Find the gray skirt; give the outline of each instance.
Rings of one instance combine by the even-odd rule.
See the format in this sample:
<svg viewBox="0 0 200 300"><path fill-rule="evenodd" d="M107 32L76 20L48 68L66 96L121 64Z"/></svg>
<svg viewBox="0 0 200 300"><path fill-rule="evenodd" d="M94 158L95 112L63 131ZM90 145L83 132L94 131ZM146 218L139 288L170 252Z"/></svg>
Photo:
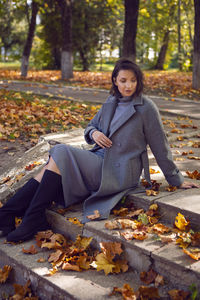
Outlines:
<svg viewBox="0 0 200 300"><path fill-rule="evenodd" d="M70 146L63 144L59 144L50 149L49 153L55 162L61 174L62 178L62 182L63 190L65 205L66 207L75 203L82 202L91 195L94 191L98 190L101 182L102 166L103 158L92 152L88 150L80 149Z"/></svg>

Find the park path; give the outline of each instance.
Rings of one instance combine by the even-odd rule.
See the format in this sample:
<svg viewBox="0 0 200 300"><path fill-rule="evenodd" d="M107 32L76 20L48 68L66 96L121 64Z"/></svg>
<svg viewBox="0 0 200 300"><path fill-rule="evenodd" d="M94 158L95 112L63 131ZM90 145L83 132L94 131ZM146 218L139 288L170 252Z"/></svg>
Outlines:
<svg viewBox="0 0 200 300"><path fill-rule="evenodd" d="M108 90L88 88L70 86L66 86L59 84L52 84L36 83L19 81L1 80L0 83L0 89L5 89L17 91L31 92L32 93L56 98L57 99L66 99L78 101L85 101L90 102L96 104L100 104L105 102L105 100L109 94ZM148 95L157 105L161 113L175 115L192 117L194 119L200 120L200 101L196 101L187 99L175 98L171 98L159 96L154 96Z"/></svg>

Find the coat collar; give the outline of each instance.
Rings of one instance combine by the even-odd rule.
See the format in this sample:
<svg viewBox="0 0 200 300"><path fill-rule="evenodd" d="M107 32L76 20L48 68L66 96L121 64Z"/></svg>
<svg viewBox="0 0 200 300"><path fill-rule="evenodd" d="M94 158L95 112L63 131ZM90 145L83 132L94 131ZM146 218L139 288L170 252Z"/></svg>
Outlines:
<svg viewBox="0 0 200 300"><path fill-rule="evenodd" d="M102 109L102 117L103 115L102 122L102 130L106 136L108 134L109 126L112 119L114 115L118 102L117 103L117 98L114 96L110 96L105 104L103 104ZM119 128L132 116L133 116L136 111L135 106L138 105L143 105L143 100L142 96L139 96L132 100L133 105L131 107L128 111L124 118L119 121L112 130L109 135L110 136Z"/></svg>

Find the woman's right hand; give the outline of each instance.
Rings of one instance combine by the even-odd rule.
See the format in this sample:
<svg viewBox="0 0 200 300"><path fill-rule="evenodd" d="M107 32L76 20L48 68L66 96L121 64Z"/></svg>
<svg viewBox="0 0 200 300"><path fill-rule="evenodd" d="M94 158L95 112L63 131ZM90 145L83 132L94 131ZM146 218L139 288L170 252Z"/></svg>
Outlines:
<svg viewBox="0 0 200 300"><path fill-rule="evenodd" d="M96 130L92 133L92 137L96 144L97 144L102 148L110 148L112 145L112 141L101 132L97 130Z"/></svg>

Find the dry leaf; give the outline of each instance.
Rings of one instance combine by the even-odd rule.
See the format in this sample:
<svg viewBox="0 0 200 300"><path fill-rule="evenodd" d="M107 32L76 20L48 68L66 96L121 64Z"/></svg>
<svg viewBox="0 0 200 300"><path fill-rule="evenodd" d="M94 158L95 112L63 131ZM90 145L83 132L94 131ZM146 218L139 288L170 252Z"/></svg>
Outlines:
<svg viewBox="0 0 200 300"><path fill-rule="evenodd" d="M180 213L179 212L177 217L176 215L175 221L175 225L177 228L181 230L185 230L188 225L189 225L189 221L186 221L185 216Z"/></svg>
<svg viewBox="0 0 200 300"><path fill-rule="evenodd" d="M113 214L116 216L126 216L127 215L129 211L128 212L128 208L123 207L118 210L113 210Z"/></svg>
<svg viewBox="0 0 200 300"><path fill-rule="evenodd" d="M42 258L40 258L36 261L39 263L41 263L46 262L46 259Z"/></svg>
<svg viewBox="0 0 200 300"><path fill-rule="evenodd" d="M149 285L149 284L154 282L158 274L152 269L151 268L148 272L144 271L140 273L140 280L144 282L145 284Z"/></svg>
<svg viewBox="0 0 200 300"><path fill-rule="evenodd" d="M117 220L112 220L114 221L106 221L104 226L106 226L104 227L110 230L117 229L121 228L121 227Z"/></svg>
<svg viewBox="0 0 200 300"><path fill-rule="evenodd" d="M97 255L95 259L97 259L91 263L91 266L97 269L97 271L99 271L103 270L107 276L110 273L112 273L115 266L114 262L113 261L109 261L107 257L106 258L105 254L101 253Z"/></svg>
<svg viewBox="0 0 200 300"><path fill-rule="evenodd" d="M26 249L22 248L22 252L26 254L37 254L38 252L34 245L32 245L28 248L30 249Z"/></svg>
<svg viewBox="0 0 200 300"><path fill-rule="evenodd" d="M188 297L190 293L182 290L173 289L173 290L168 291L169 296L170 294L170 299L173 300L184 300L188 299Z"/></svg>
<svg viewBox="0 0 200 300"><path fill-rule="evenodd" d="M93 238L94 237L82 237L79 235L78 235L75 242L72 244L74 245L69 248L73 250L75 248L79 249L80 250L86 250L89 246Z"/></svg>
<svg viewBox="0 0 200 300"><path fill-rule="evenodd" d="M186 171L186 175L187 174L189 178L193 179L200 180L200 172L199 172L196 170L192 172Z"/></svg>
<svg viewBox="0 0 200 300"><path fill-rule="evenodd" d="M169 186L165 188L166 191L173 192L177 190L177 188L178 187L174 186L169 185Z"/></svg>
<svg viewBox="0 0 200 300"><path fill-rule="evenodd" d="M146 195L149 196L154 196L158 195L159 192L158 191L150 190L146 190Z"/></svg>
<svg viewBox="0 0 200 300"><path fill-rule="evenodd" d="M157 170L158 171L154 170L156 169L150 168L149 172L151 173L149 174L156 174L161 172Z"/></svg>
<svg viewBox="0 0 200 300"><path fill-rule="evenodd" d="M72 223L81 227L84 225L75 217L73 218L67 218L68 221Z"/></svg>
<svg viewBox="0 0 200 300"><path fill-rule="evenodd" d="M162 275L158 274L157 275L155 279L155 287L158 287L160 285L164 285L164 279Z"/></svg>
<svg viewBox="0 0 200 300"><path fill-rule="evenodd" d="M0 283L5 283L9 275L11 270L12 270L12 267L8 265L6 265L2 268L4 269L0 269Z"/></svg>
<svg viewBox="0 0 200 300"><path fill-rule="evenodd" d="M91 220L99 219L100 218L100 214L98 210L94 210L94 214L92 215L87 216L88 219Z"/></svg>
<svg viewBox="0 0 200 300"><path fill-rule="evenodd" d="M158 209L158 205L157 204L153 204L149 206L149 210L157 211Z"/></svg>
<svg viewBox="0 0 200 300"><path fill-rule="evenodd" d="M167 233L170 231L170 228L160 223L153 225L152 230L153 228L153 231L160 234Z"/></svg>
<svg viewBox="0 0 200 300"><path fill-rule="evenodd" d="M160 299L159 293L158 292L158 288L154 287L140 286L138 292L139 290L139 294L141 298L142 299Z"/></svg>
<svg viewBox="0 0 200 300"><path fill-rule="evenodd" d="M193 259L195 260L199 260L200 258L200 249L198 249L198 251L191 253L193 252L185 249L183 249L183 252L189 256Z"/></svg>
<svg viewBox="0 0 200 300"><path fill-rule="evenodd" d="M136 294L135 294L133 289L131 288L129 284L124 284L124 286L122 288L114 287L113 290L109 296L115 295L116 293L120 293L122 296L124 300L136 300L137 298Z"/></svg>

